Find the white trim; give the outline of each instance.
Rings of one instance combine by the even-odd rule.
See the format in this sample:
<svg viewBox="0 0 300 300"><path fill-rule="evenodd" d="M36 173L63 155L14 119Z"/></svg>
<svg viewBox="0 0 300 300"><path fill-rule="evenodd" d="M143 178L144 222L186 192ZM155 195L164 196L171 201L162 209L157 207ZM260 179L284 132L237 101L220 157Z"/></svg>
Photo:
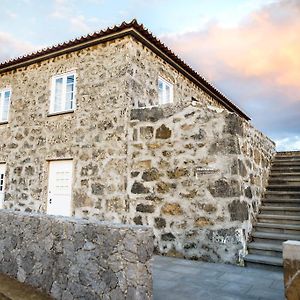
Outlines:
<svg viewBox="0 0 300 300"><path fill-rule="evenodd" d="M174 90L173 92L174 87L173 83L170 82L163 78L164 77L159 76L158 79L157 88L158 86L158 94L159 92L159 83L161 82L163 83L162 98L159 97L159 105L170 104L168 103L173 103L174 99ZM168 86L170 90L170 94L169 99L167 99L166 88Z"/></svg>
<svg viewBox="0 0 300 300"><path fill-rule="evenodd" d="M6 88L4 89L0 89L0 118L0 122L8 122L9 119L10 109L11 102L12 90L11 88ZM4 102L3 104L4 98L4 96L6 92L10 92L8 106L7 118L5 119L3 119L3 108Z"/></svg>
<svg viewBox="0 0 300 300"><path fill-rule="evenodd" d="M77 80L76 71L72 71L52 76L51 83L51 87L50 106L49 113L52 114L69 111L71 112L75 110L76 108L76 82ZM72 109L65 109L67 91L66 93L67 83L67 77L72 75L74 76L73 97L73 105ZM55 98L56 80L61 78L62 80L62 98L60 104L60 110L55 110L54 108L55 102Z"/></svg>

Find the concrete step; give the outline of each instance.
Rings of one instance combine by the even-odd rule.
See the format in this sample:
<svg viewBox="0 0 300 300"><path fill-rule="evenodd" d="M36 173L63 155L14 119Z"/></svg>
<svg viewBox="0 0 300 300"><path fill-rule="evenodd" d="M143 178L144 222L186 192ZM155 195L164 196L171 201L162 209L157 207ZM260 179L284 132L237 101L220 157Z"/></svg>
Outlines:
<svg viewBox="0 0 300 300"><path fill-rule="evenodd" d="M276 153L275 158L275 159L279 158L290 157L300 157L300 151L280 151Z"/></svg>
<svg viewBox="0 0 300 300"><path fill-rule="evenodd" d="M295 156L297 157L281 157L275 158L272 162L272 164L282 163L297 162L295 163L299 162L300 164L300 156Z"/></svg>
<svg viewBox="0 0 300 300"><path fill-rule="evenodd" d="M276 206L278 207L272 206L261 206L260 209L261 212L265 214L270 214L283 215L287 215L300 216L300 207L282 206Z"/></svg>
<svg viewBox="0 0 300 300"><path fill-rule="evenodd" d="M262 214L262 213L257 216L259 224L260 223L271 223L276 224L274 223L281 224L285 224L294 225L300 224L300 216L279 215Z"/></svg>
<svg viewBox="0 0 300 300"><path fill-rule="evenodd" d="M300 164L300 159L298 158L287 158L285 159L276 159L271 162L271 166L276 165L290 165L288 164L295 165Z"/></svg>
<svg viewBox="0 0 300 300"><path fill-rule="evenodd" d="M267 186L267 188L268 191L277 191L282 192L286 191L293 192L299 192L300 194L300 184L296 183L297 184L275 184L273 183Z"/></svg>
<svg viewBox="0 0 300 300"><path fill-rule="evenodd" d="M259 222L254 225L254 230L257 232L268 232L272 233L289 234L293 234L300 235L300 223L299 225L295 224L285 224L271 223L267 223Z"/></svg>
<svg viewBox="0 0 300 300"><path fill-rule="evenodd" d="M271 168L271 170L276 169L292 169L297 168L295 169L300 169L300 161L288 162L284 161L286 162L272 163Z"/></svg>
<svg viewBox="0 0 300 300"><path fill-rule="evenodd" d="M281 177L274 177L269 179L268 184L272 186L273 185L293 186L300 186L300 177L297 178L293 177L285 177L287 178Z"/></svg>
<svg viewBox="0 0 300 300"><path fill-rule="evenodd" d="M285 178L293 177L298 178L300 177L300 172L271 172L269 175L270 178L284 177Z"/></svg>
<svg viewBox="0 0 300 300"><path fill-rule="evenodd" d="M284 234L265 232L253 232L252 235L253 241L256 242L261 242L266 243L264 242L271 243L276 243L280 244L285 241L289 240L293 240L300 241L300 234Z"/></svg>
<svg viewBox="0 0 300 300"><path fill-rule="evenodd" d="M262 243L252 242L248 244L248 253L250 254L254 254L258 255L267 256L282 257L282 245L278 244L270 243Z"/></svg>
<svg viewBox="0 0 300 300"><path fill-rule="evenodd" d="M262 199L262 205L265 206L282 207L289 206L296 207L300 207L300 199Z"/></svg>
<svg viewBox="0 0 300 300"><path fill-rule="evenodd" d="M300 166L272 166L270 170L272 174L272 172L279 173L277 172L284 173L299 173L300 171Z"/></svg>
<svg viewBox="0 0 300 300"><path fill-rule="evenodd" d="M256 267L269 269L269 268L269 267L273 267L282 268L283 264L283 259L279 257L267 256L251 254L249 254L245 256L244 259L246 266L254 266ZM270 269L274 269L272 268L270 268Z"/></svg>
<svg viewBox="0 0 300 300"><path fill-rule="evenodd" d="M273 191L267 190L265 194L265 198L267 199L272 198L276 199L280 198L285 199L300 199L300 191Z"/></svg>

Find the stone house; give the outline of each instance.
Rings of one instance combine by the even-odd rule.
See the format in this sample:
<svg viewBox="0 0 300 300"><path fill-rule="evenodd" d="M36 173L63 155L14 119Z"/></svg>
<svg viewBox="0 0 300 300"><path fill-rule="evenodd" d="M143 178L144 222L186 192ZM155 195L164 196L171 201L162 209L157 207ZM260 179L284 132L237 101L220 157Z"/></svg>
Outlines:
<svg viewBox="0 0 300 300"><path fill-rule="evenodd" d="M69 215L93 219L152 226L155 234L155 246L158 253L210 261L237 262L245 250L245 245L266 184L270 161L274 153L274 143L252 126L247 116L225 96L187 65L141 25L134 21L127 23L5 62L0 65L0 198L2 207L22 211Z"/></svg>

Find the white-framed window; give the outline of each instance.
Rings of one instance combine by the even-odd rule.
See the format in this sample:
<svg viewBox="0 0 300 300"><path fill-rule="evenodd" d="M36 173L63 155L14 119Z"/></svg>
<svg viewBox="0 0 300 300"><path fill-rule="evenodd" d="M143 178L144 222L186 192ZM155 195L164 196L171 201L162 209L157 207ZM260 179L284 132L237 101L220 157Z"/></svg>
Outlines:
<svg viewBox="0 0 300 300"><path fill-rule="evenodd" d="M173 84L161 77L159 77L158 80L158 90L159 100L159 104L162 104L173 103Z"/></svg>
<svg viewBox="0 0 300 300"><path fill-rule="evenodd" d="M57 113L62 112L71 111L75 110L76 106L76 76L75 72L70 72L65 74L57 75L52 77L51 95L50 108L50 113Z"/></svg>
<svg viewBox="0 0 300 300"><path fill-rule="evenodd" d="M8 121L10 105L11 94L11 90L9 89L3 89L1 90L0 91L0 122L6 122Z"/></svg>

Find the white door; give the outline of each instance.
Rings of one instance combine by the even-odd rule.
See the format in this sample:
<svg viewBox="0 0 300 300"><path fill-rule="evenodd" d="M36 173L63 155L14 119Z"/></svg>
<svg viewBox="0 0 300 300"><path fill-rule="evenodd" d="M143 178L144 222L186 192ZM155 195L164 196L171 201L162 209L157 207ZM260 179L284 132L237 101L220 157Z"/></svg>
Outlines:
<svg viewBox="0 0 300 300"><path fill-rule="evenodd" d="M4 208L3 207L4 202L5 188L5 177L6 165L2 163L1 165L0 163L0 209Z"/></svg>
<svg viewBox="0 0 300 300"><path fill-rule="evenodd" d="M60 161L51 161L49 164L49 173L48 192L47 213L52 215L71 216L72 210L71 204L72 184L72 175L73 165L71 160Z"/></svg>

